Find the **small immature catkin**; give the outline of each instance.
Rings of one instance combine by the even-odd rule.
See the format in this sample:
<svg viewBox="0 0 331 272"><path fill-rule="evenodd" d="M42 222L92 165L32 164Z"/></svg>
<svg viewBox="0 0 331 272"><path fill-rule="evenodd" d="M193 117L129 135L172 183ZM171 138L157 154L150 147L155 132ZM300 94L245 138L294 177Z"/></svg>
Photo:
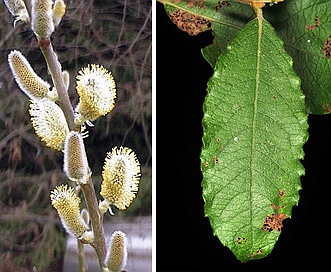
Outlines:
<svg viewBox="0 0 331 272"><path fill-rule="evenodd" d="M70 77L69 72L65 70L65 71L62 72L62 76L65 87L65 90L68 91L69 89L70 81Z"/></svg>
<svg viewBox="0 0 331 272"><path fill-rule="evenodd" d="M53 1L51 0L32 0L31 3L31 19L32 29L36 35L39 39L44 39L49 40L50 37L54 31L53 14L53 8L52 10Z"/></svg>
<svg viewBox="0 0 331 272"><path fill-rule="evenodd" d="M53 7L53 22L55 27L57 27L61 21L65 13L66 7L66 6L63 0L56 0Z"/></svg>
<svg viewBox="0 0 331 272"><path fill-rule="evenodd" d="M80 210L79 205L81 201L72 188L62 184L62 185L58 186L52 191L50 195L51 201L52 206L56 209L61 219L63 225L69 234L77 238L87 239L90 243L92 237L90 232L88 231L88 227L82 219L80 215Z"/></svg>
<svg viewBox="0 0 331 272"><path fill-rule="evenodd" d="M104 201L100 202L99 207L101 213L105 212L110 203L118 208L118 209L123 210L130 206L137 192L141 174L140 171L140 164L134 152L130 148L124 147L119 148L115 147L108 153L104 165L102 175L103 180L101 186L101 190L100 194L104 197Z"/></svg>
<svg viewBox="0 0 331 272"><path fill-rule="evenodd" d="M31 19L29 19L29 15L25 4L23 0L4 0L4 2L12 16L16 17L15 18L14 23L14 28L15 26L17 21L20 21L27 22Z"/></svg>
<svg viewBox="0 0 331 272"><path fill-rule="evenodd" d="M88 224L89 226L90 220L90 218L88 210L84 208L85 209L82 209L81 213L81 217L87 226Z"/></svg>
<svg viewBox="0 0 331 272"><path fill-rule="evenodd" d="M84 144L81 133L75 131L71 131L67 136L65 141L64 148L64 171L67 175L69 179L78 183L79 184L86 183L88 178L91 174L88 165Z"/></svg>
<svg viewBox="0 0 331 272"><path fill-rule="evenodd" d="M21 52L16 50L14 50L9 53L8 58L8 62L13 75L14 75L15 80L22 91L31 99L36 100L45 99L56 100L58 96L56 91L50 89L50 85L42 79L35 73L27 59L23 56Z"/></svg>
<svg viewBox="0 0 331 272"><path fill-rule="evenodd" d="M122 270L126 264L127 258L127 239L125 234L121 231L116 231L112 234L110 242L110 247L108 250L106 257L106 265L108 269L108 271L114 272L118 272L122 271Z"/></svg>
<svg viewBox="0 0 331 272"><path fill-rule="evenodd" d="M44 101L31 100L30 108L29 112L31 116L31 122L34 129L39 138L46 143L46 146L62 152L64 146L64 142L68 133L69 133L69 129L67 124L66 119L62 110L56 103L48 100Z"/></svg>

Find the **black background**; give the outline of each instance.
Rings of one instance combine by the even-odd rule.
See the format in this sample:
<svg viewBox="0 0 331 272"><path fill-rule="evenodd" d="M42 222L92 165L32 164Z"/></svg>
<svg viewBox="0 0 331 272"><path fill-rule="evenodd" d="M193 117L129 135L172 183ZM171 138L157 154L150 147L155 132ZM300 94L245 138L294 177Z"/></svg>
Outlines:
<svg viewBox="0 0 331 272"><path fill-rule="evenodd" d="M212 73L212 69L202 56L200 49L212 43L212 36L209 31L193 37L179 30L166 15L162 4L157 2L156 7L156 95L156 191L156 271L285 271L303 269L318 269L323 265L327 271L330 266L330 255L331 234L329 225L331 169L331 116L309 115L309 139L304 146L305 156L303 163L307 173L301 179L302 187L299 205L293 208L292 219L285 220L282 233L271 254L266 258L245 263L240 263L228 248L224 247L212 233L208 219L204 217L201 183L202 179L199 156L202 144L202 106L206 92L206 84Z"/></svg>

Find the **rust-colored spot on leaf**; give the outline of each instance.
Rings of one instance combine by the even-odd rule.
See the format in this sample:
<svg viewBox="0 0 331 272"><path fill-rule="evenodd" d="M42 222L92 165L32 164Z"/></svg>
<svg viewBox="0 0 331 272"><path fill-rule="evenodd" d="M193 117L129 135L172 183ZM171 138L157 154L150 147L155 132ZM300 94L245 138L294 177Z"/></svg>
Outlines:
<svg viewBox="0 0 331 272"><path fill-rule="evenodd" d="M273 214L266 216L263 224L262 229L263 230L270 232L274 230L276 230L280 232L282 227L283 227L282 221L286 218L286 215L281 213L282 214L278 214L274 213Z"/></svg>
<svg viewBox="0 0 331 272"><path fill-rule="evenodd" d="M305 28L307 30L313 30L320 26L320 20L318 16L315 16L315 18L314 25L306 25Z"/></svg>
<svg viewBox="0 0 331 272"><path fill-rule="evenodd" d="M207 20L200 17L183 11L178 9L177 9L173 12L169 12L169 16L173 23L181 30L186 32L190 35L192 36L196 36L198 34L211 28L211 23Z"/></svg>
<svg viewBox="0 0 331 272"><path fill-rule="evenodd" d="M190 8L194 6L198 7L200 9L204 9L205 11L206 7L206 4L205 6L206 0L190 0L192 1L188 1L187 6L188 7Z"/></svg>
<svg viewBox="0 0 331 272"><path fill-rule="evenodd" d="M325 41L323 46L322 51L325 56L325 57L329 59L331 56L331 35L329 35L328 39Z"/></svg>
<svg viewBox="0 0 331 272"><path fill-rule="evenodd" d="M241 238L239 236L237 239L237 244L241 245L242 243Z"/></svg>
<svg viewBox="0 0 331 272"><path fill-rule="evenodd" d="M205 167L208 167L209 165L210 164L206 161L204 164Z"/></svg>
<svg viewBox="0 0 331 272"><path fill-rule="evenodd" d="M328 113L331 113L331 103L327 104L323 104L324 111Z"/></svg>
<svg viewBox="0 0 331 272"><path fill-rule="evenodd" d="M216 5L215 9L217 12L223 8L224 7L231 7L231 3L230 3L227 1L218 1L217 5Z"/></svg>
<svg viewBox="0 0 331 272"><path fill-rule="evenodd" d="M278 197L280 197L285 196L285 190L278 189Z"/></svg>
<svg viewBox="0 0 331 272"><path fill-rule="evenodd" d="M238 237L237 240L237 244L242 245L240 244L247 243L248 239L245 237Z"/></svg>
<svg viewBox="0 0 331 272"><path fill-rule="evenodd" d="M194 2L192 1L188 1L187 3L187 7L190 8L192 8L194 6Z"/></svg>

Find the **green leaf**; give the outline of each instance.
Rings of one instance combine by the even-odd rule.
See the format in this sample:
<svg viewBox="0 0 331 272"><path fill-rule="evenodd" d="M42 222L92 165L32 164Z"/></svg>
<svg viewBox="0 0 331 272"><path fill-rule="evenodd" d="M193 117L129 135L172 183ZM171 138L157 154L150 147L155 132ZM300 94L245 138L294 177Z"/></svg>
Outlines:
<svg viewBox="0 0 331 272"><path fill-rule="evenodd" d="M284 0L286 1L263 8L264 12L264 17L273 24L278 35L284 42L286 51L291 55L294 61L294 69L302 80L302 89L306 97L306 112L309 114L325 114L331 112L331 59L323 53L324 44L329 40L328 52L331 54L331 20L329 15L331 8L331 1L327 0ZM214 43L202 49L202 54L211 66L214 67L219 55L225 51L227 45L244 25L254 17L254 10L248 5L234 1L228 1L226 5L219 5L226 1L210 0L205 2L201 1L181 1L177 4L171 0L158 0L164 3L168 14L177 8L185 12L199 16L210 22L211 27L203 30L212 29L214 37ZM315 26L316 15L319 23Z"/></svg>
<svg viewBox="0 0 331 272"><path fill-rule="evenodd" d="M286 50L292 57L294 61L294 69L302 80L302 89L306 96L307 113L312 114L324 114L328 113L327 109L331 103L331 59L326 57L323 51L324 44L330 36L330 44L329 51L331 54L331 19L330 15L331 7L331 0L287 0L269 10L265 8L265 18L269 18L276 30L278 34L284 41ZM315 19L317 24L315 26Z"/></svg>
<svg viewBox="0 0 331 272"><path fill-rule="evenodd" d="M293 70L291 57L284 52L283 43L267 21L254 19L241 30L229 45L226 53L220 56L216 64L214 73L208 84L208 91L204 104L203 131L203 146L201 152L201 167L203 175L203 197L205 201L205 214L209 219L214 233L224 245L231 249L238 259L243 262L253 259L263 258L271 252L280 234L283 219L291 217L292 206L299 204L300 176L305 173L300 161L304 157L303 146L308 137L307 129L308 127L303 94L300 88L300 80Z"/></svg>

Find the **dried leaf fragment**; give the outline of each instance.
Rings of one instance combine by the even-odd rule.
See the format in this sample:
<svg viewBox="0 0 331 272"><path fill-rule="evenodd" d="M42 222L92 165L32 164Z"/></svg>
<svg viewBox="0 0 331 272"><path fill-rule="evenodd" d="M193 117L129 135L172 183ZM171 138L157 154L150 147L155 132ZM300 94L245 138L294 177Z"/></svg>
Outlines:
<svg viewBox="0 0 331 272"><path fill-rule="evenodd" d="M211 23L207 20L203 18L190 13L188 13L178 9L177 9L173 12L169 12L169 16L172 21L179 29L188 33L189 35L194 36L211 28Z"/></svg>

